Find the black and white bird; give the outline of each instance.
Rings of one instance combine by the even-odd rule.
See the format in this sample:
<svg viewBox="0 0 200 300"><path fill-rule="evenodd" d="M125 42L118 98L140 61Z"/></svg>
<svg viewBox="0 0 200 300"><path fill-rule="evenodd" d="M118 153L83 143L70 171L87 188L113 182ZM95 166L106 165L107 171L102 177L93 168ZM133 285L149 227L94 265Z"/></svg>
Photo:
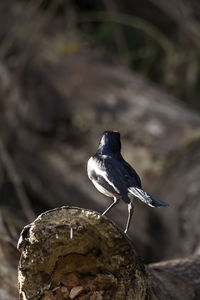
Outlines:
<svg viewBox="0 0 200 300"><path fill-rule="evenodd" d="M98 149L95 155L91 157L88 161L87 170L89 179L93 182L94 185L100 192L109 197L114 197L114 202L104 211L102 215L104 215L121 200L122 200L128 204L128 217L126 227L124 232L127 233L130 223L134 209L133 204L133 199L136 197L146 204L152 207L167 206L169 205L167 203L157 198L142 190L141 181L138 175L134 169L124 160L120 152L121 150L120 133L116 131L105 131L100 141Z"/></svg>

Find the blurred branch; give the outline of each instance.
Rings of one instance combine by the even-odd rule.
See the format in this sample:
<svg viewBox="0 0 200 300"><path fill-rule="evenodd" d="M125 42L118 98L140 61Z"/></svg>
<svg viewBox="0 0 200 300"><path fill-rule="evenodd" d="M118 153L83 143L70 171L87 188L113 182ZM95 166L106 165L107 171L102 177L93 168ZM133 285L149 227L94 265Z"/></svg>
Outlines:
<svg viewBox="0 0 200 300"><path fill-rule="evenodd" d="M28 220L28 221L32 221L35 217L35 215L32 208L29 200L27 196L23 186L22 181L15 167L13 162L6 149L2 140L0 138L0 158L4 167L5 168L12 183L14 187L19 200L22 208L23 208L25 214Z"/></svg>
<svg viewBox="0 0 200 300"><path fill-rule="evenodd" d="M35 56L35 53L40 46L45 34L45 30L51 22L55 12L58 6L63 0L54 1L53 0L49 6L48 11L45 18L44 15L40 18L40 16L37 12L43 1L44 0L31 0L28 4L22 5L18 16L14 11L13 16L11 12L11 14L13 21L13 26L10 28L9 26L9 31L5 33L5 38L0 46L0 57L2 62L9 53L12 49L16 42L18 42L23 46L23 50L18 57L18 62L17 66L16 71L12 72L12 76L9 77L9 82L6 87L1 87L1 93L4 93L4 96L12 90L12 86L17 82L24 68L33 56ZM24 15L24 9L27 12ZM0 68L2 64L1 63Z"/></svg>
<svg viewBox="0 0 200 300"><path fill-rule="evenodd" d="M126 39L123 33L123 31L120 25L119 24L115 24L117 25L114 28L114 33L117 45L120 52L122 52L121 51L126 53L130 51L129 50ZM117 5L115 1L111 0L107 1L108 0L103 0L105 6L109 13L110 12L115 12L117 15L119 10Z"/></svg>
<svg viewBox="0 0 200 300"><path fill-rule="evenodd" d="M126 14L119 13L113 12L108 12L102 11L104 12L98 11L100 12L89 13L91 12L80 14L78 20L79 23L86 22L107 22L116 23L134 28L142 31L147 35L149 36L158 43L167 54L168 55L174 52L174 46L172 42L160 31L154 26L150 23L143 19L137 17L133 17Z"/></svg>
<svg viewBox="0 0 200 300"><path fill-rule="evenodd" d="M23 61L20 61L20 68L24 66L24 62L30 57L30 53L34 52L33 46L35 45L38 47L40 41L44 36L44 31L48 26L52 19L57 8L62 0L52 1L48 9L45 18L44 15L40 18L40 14L36 14L43 1L44 0L32 0L27 4L22 6L20 12L19 16L16 16L16 20L14 20L14 24L11 29L9 27L9 32L6 33L6 37L1 45L0 50L0 58L5 57L14 44L18 39L26 39L26 43L23 52ZM40 20L34 20L33 18L35 14ZM24 15L24 9L27 12Z"/></svg>
<svg viewBox="0 0 200 300"><path fill-rule="evenodd" d="M200 47L200 25L199 21L196 20L194 14L193 9L190 2L189 1L181 0L171 0L167 1L163 0L158 1L156 0L151 0L151 1L155 6L159 7L162 11L173 19L179 26L182 30L197 47Z"/></svg>
<svg viewBox="0 0 200 300"><path fill-rule="evenodd" d="M0 57L3 58L13 46L17 38L23 34L26 30L27 32L27 27L25 27L19 22L23 22L25 18L25 17L31 19L38 8L41 4L43 0L31 0L28 4L24 5L24 7L19 10L19 16L16 15L16 12L14 16L11 17L16 17L15 21L14 19L13 22L13 26L10 28L9 26L9 32L6 33L6 37L1 44L0 51ZM23 18L20 17L23 10L23 9L26 10L26 13ZM32 37L31 33L30 36L31 37Z"/></svg>

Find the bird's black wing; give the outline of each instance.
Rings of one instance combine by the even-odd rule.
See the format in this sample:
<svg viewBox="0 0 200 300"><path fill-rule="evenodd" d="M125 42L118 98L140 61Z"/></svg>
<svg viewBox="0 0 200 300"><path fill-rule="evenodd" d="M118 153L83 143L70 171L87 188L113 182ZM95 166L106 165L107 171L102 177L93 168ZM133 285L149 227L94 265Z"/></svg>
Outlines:
<svg viewBox="0 0 200 300"><path fill-rule="evenodd" d="M108 190L108 186L111 193L114 189L116 197L118 194L125 202L129 203L130 201L128 197L128 192L126 183L120 164L117 160L110 156L104 155L100 156L94 156L93 158L95 162L95 166L94 170L96 174L96 182Z"/></svg>
<svg viewBox="0 0 200 300"><path fill-rule="evenodd" d="M142 201L150 206L154 207L163 206L167 206L169 205L165 202L153 196L142 190L141 181L138 175L134 169L124 160L122 156L120 157L121 165L124 167L125 171L123 172L128 188L129 193L140 199Z"/></svg>
<svg viewBox="0 0 200 300"><path fill-rule="evenodd" d="M129 166L131 165L123 159L122 155L120 155L119 159L124 168L126 172L124 172L127 182L127 183L129 187L131 186L135 186L139 188L142 188L141 181L139 176L136 172L133 167Z"/></svg>

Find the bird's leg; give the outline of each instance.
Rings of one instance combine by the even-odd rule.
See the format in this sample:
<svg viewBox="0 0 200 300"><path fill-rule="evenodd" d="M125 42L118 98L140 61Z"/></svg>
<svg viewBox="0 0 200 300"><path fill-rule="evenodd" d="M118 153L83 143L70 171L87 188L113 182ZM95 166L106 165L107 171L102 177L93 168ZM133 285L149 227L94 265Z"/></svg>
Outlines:
<svg viewBox="0 0 200 300"><path fill-rule="evenodd" d="M114 198L114 202L101 214L104 215L113 207L119 202L119 198L118 200L115 196Z"/></svg>
<svg viewBox="0 0 200 300"><path fill-rule="evenodd" d="M131 201L128 205L128 217L126 227L124 233L127 234L127 230L128 231L132 216L134 211L134 207Z"/></svg>

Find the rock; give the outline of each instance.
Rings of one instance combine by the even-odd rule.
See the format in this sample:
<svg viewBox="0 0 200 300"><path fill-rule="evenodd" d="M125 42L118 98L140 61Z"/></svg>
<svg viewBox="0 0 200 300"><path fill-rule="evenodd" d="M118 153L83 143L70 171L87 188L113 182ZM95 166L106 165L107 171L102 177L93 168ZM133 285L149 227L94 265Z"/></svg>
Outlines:
<svg viewBox="0 0 200 300"><path fill-rule="evenodd" d="M65 284L69 284L66 288L70 290L69 297L72 299L81 294L82 290L89 297L96 292L103 293L106 299L110 299L111 295L115 300L132 300L134 293L139 298L144 300L150 289L144 268L126 235L118 230L111 221L97 213L90 210L86 210L72 207L63 207L46 212L41 215L28 227L26 226L21 235L21 242L20 246L21 256L19 264L19 286L20 300L38 300L47 295L51 297L63 298L63 278L66 279ZM73 228L73 239L71 239L70 232L70 228Z"/></svg>
<svg viewBox="0 0 200 300"><path fill-rule="evenodd" d="M80 294L81 294L81 293L84 289L84 288L80 286L75 286L77 287L73 287L71 290L69 295L70 299L73 299Z"/></svg>

